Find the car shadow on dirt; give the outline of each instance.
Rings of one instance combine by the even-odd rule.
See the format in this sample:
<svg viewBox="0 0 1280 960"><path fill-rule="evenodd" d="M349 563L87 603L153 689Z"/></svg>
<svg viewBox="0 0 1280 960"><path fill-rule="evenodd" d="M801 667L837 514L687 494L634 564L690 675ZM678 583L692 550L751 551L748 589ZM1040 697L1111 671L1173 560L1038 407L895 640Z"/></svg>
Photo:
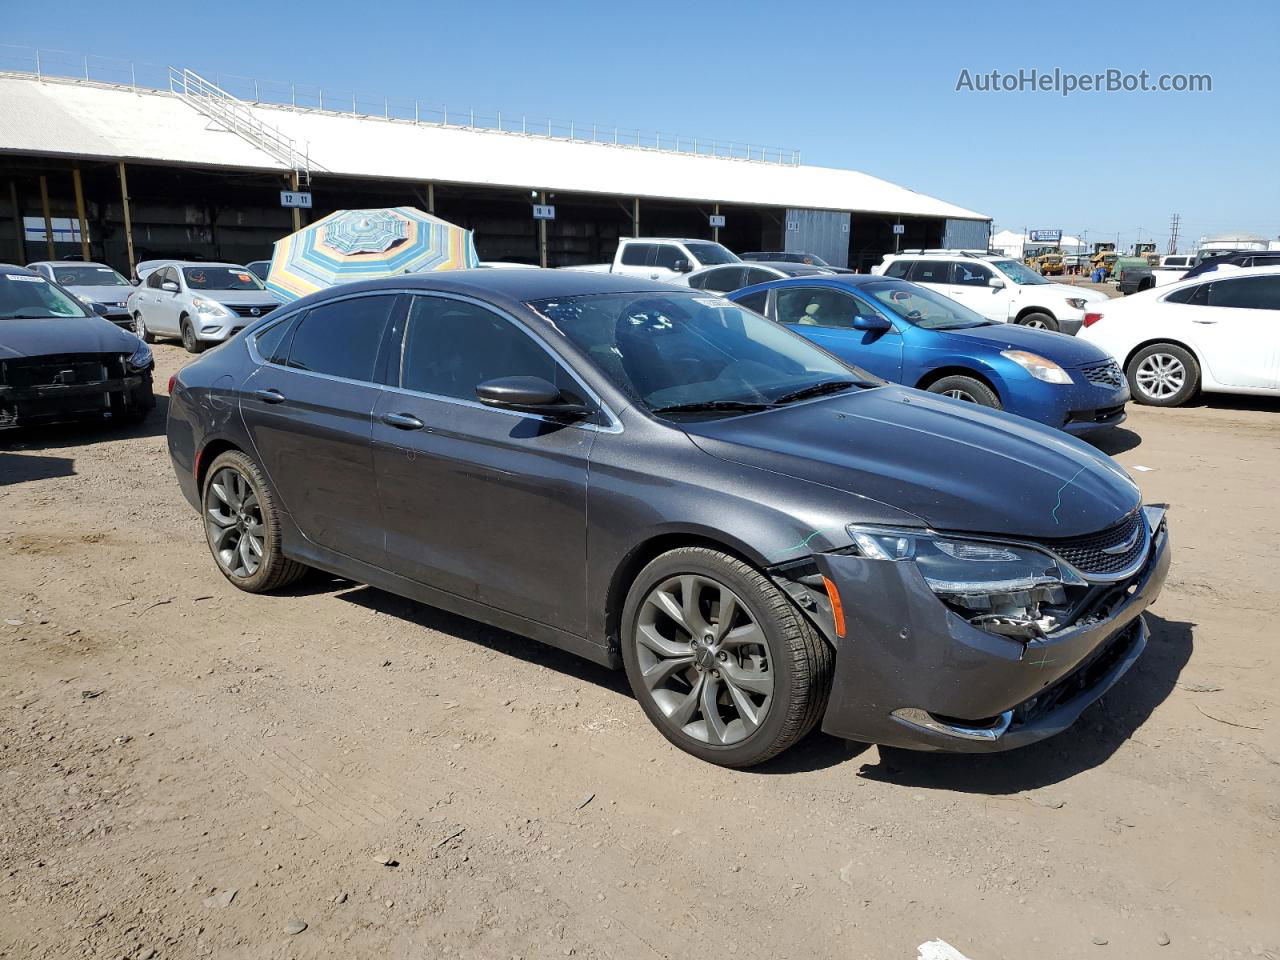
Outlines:
<svg viewBox="0 0 1280 960"><path fill-rule="evenodd" d="M1137 448L1142 442L1141 435L1122 427L1114 427L1087 439L1090 443L1106 454L1113 457Z"/></svg>
<svg viewBox="0 0 1280 960"><path fill-rule="evenodd" d="M1171 694L1193 650L1194 623L1168 620L1150 613L1146 614L1152 637L1144 654L1122 680L1097 703L1088 708L1073 727L1045 741L1013 751L990 754L926 753L880 747L878 763L862 765L859 776L899 785L993 795L1011 794L1056 784L1107 761L1127 740L1141 741L1140 729L1155 709Z"/></svg>
<svg viewBox="0 0 1280 960"><path fill-rule="evenodd" d="M0 450L42 450L81 446L130 439L162 437L166 432L168 397L157 393L154 406L141 421L133 422L113 420L80 420L26 427L11 428L0 433Z"/></svg>
<svg viewBox="0 0 1280 960"><path fill-rule="evenodd" d="M0 450L0 486L10 485L45 479L73 476L76 472L73 458L66 457L31 455L20 455Z"/></svg>

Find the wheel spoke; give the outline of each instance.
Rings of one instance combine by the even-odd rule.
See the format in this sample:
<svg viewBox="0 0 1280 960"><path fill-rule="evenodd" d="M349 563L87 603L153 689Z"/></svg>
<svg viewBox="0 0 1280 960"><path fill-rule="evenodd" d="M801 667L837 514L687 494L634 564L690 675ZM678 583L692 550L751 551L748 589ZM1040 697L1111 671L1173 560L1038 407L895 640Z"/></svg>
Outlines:
<svg viewBox="0 0 1280 960"><path fill-rule="evenodd" d="M235 517L225 515L216 505L208 509L206 512L208 519L219 527L230 527L234 525L236 521Z"/></svg>
<svg viewBox="0 0 1280 960"><path fill-rule="evenodd" d="M238 531L232 526L218 526L211 530L210 533L213 540L213 545L215 550L234 549L234 543L228 547L227 541Z"/></svg>
<svg viewBox="0 0 1280 960"><path fill-rule="evenodd" d="M686 669L694 664L693 656L687 655L657 661L652 665L642 671L641 676L645 684L649 689L653 689L671 678L672 674L680 670Z"/></svg>
<svg viewBox="0 0 1280 960"><path fill-rule="evenodd" d="M642 645L663 658L679 657L689 655L689 644L677 641L669 640L661 635L653 624L641 624L636 630L636 638Z"/></svg>
<svg viewBox="0 0 1280 960"><path fill-rule="evenodd" d="M718 620L714 630L714 641L719 643L730 629L739 609L736 596L724 586L720 586L719 592L720 594L718 614Z"/></svg>
<svg viewBox="0 0 1280 960"><path fill-rule="evenodd" d="M668 719L678 728L682 728L688 724L698 708L700 695L705 684L705 675L699 675L694 685L667 715Z"/></svg>
<svg viewBox="0 0 1280 960"><path fill-rule="evenodd" d="M721 639L721 647L731 648L747 644L765 644L765 638L762 630L753 620L740 626L732 629Z"/></svg>
<svg viewBox="0 0 1280 960"><path fill-rule="evenodd" d="M660 587L648 596L647 602L659 610L675 622L681 628L688 634L690 630L686 622L681 606L667 590Z"/></svg>
<svg viewBox="0 0 1280 960"><path fill-rule="evenodd" d="M729 681L726 675L726 686L747 734L752 732L758 727L764 708L758 708L744 692L735 684Z"/></svg>
<svg viewBox="0 0 1280 960"><path fill-rule="evenodd" d="M710 742L723 745L726 741L726 725L720 716L717 701L720 686L720 682L712 678L704 676L701 687L700 700L700 709L704 719L707 737Z"/></svg>
<svg viewBox="0 0 1280 960"><path fill-rule="evenodd" d="M720 665L721 672L730 686L761 695L770 696L773 691L773 682L771 674L764 672L746 671L739 667L731 658Z"/></svg>
<svg viewBox="0 0 1280 960"><path fill-rule="evenodd" d="M681 605L684 623L691 633L700 636L709 632L709 625L703 617L700 610L699 602L702 586L701 578L691 575L685 575L680 578L682 599Z"/></svg>

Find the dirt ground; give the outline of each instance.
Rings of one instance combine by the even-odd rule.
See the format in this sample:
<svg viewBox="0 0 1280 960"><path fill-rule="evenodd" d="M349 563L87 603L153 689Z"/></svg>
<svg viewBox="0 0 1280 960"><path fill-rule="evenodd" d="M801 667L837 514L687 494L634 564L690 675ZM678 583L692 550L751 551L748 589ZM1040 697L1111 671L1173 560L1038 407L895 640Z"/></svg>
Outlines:
<svg viewBox="0 0 1280 960"><path fill-rule="evenodd" d="M1280 402L1221 398L1174 412L1133 407L1129 423L1099 443L1135 474L1149 500L1171 502L1174 569L1151 618L1154 642L1125 680L1064 736L1014 753L979 757L921 755L814 736L767 766L743 773L715 768L674 750L644 719L621 676L542 646L366 587L320 578L279 596L241 595L215 571L196 516L179 495L164 447L164 401L141 428L61 428L0 439L0 958L564 957L915 958L918 944L940 937L973 959L1280 957L1280 752L1275 619L1280 613ZM187 357L176 346L158 345L158 389Z"/></svg>

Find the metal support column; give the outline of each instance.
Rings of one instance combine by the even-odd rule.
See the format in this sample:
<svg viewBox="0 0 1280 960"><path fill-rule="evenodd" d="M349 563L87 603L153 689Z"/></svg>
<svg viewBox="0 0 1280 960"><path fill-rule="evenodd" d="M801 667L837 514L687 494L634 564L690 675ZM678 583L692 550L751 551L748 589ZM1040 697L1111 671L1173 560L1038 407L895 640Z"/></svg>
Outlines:
<svg viewBox="0 0 1280 960"><path fill-rule="evenodd" d="M39 178L39 182L47 247L47 255L49 260L55 260L56 256L49 202L47 175L41 174Z"/></svg>
<svg viewBox="0 0 1280 960"><path fill-rule="evenodd" d="M17 263L25 265L27 261L25 246L25 221L20 209L17 190L15 182L11 180L9 185L11 205L15 227L15 237L17 245L18 257Z"/></svg>
<svg viewBox="0 0 1280 960"><path fill-rule="evenodd" d="M292 210L293 231L298 232L301 228L301 209L295 206ZM290 176L291 191L297 192L299 188L299 178L298 173L295 169Z"/></svg>
<svg viewBox="0 0 1280 960"><path fill-rule="evenodd" d="M73 179L75 199L81 239L81 254L84 261L91 261L89 236L81 174L80 170L77 165L73 170Z"/></svg>
<svg viewBox="0 0 1280 960"><path fill-rule="evenodd" d="M718 242L720 228L717 226L713 228L713 241ZM714 206L714 214L718 216L720 213L720 204L716 203Z"/></svg>
<svg viewBox="0 0 1280 960"><path fill-rule="evenodd" d="M434 182L427 182L427 212L434 215L435 211L435 203Z"/></svg>
<svg viewBox="0 0 1280 960"><path fill-rule="evenodd" d="M640 235L640 202L638 197L633 199L632 217L633 225L633 238L638 238Z"/></svg>
<svg viewBox="0 0 1280 960"><path fill-rule="evenodd" d="M548 267L547 243L547 221L541 218L538 222L539 248L539 260L540 266L544 269ZM544 191L539 194L539 203L545 205L546 203L546 193Z"/></svg>
<svg viewBox="0 0 1280 960"><path fill-rule="evenodd" d="M134 274L136 264L132 232L130 202L128 191L125 163L122 159L118 164L118 176L120 181L123 217L127 250L128 264L130 276Z"/></svg>

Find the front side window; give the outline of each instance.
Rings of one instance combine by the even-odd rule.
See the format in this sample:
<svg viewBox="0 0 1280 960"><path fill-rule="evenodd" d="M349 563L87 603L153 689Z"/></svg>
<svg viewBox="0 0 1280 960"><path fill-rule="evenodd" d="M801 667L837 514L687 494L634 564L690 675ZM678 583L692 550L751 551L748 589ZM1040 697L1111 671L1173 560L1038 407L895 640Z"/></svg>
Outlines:
<svg viewBox="0 0 1280 960"><path fill-rule="evenodd" d="M146 287L153 289L159 289L162 285L165 274L163 269L152 271L146 278Z"/></svg>
<svg viewBox="0 0 1280 960"><path fill-rule="evenodd" d="M886 281L866 285L860 288L875 304L896 316L922 329L935 330L958 329L986 325L990 323L982 316L958 303L927 288L897 281Z"/></svg>
<svg viewBox="0 0 1280 960"><path fill-rule="evenodd" d="M312 308L296 328L289 351L287 365L292 368L360 381L374 381L378 352L388 318L396 299L396 295L371 295L328 303Z"/></svg>
<svg viewBox="0 0 1280 960"><path fill-rule="evenodd" d="M192 290L248 291L265 289L259 279L246 269L237 267L217 266L181 268L187 287Z"/></svg>
<svg viewBox="0 0 1280 960"><path fill-rule="evenodd" d="M827 287L783 287L776 291L776 312L778 321L782 323L838 328L851 328L853 316L862 311L859 302L850 294Z"/></svg>
<svg viewBox="0 0 1280 960"><path fill-rule="evenodd" d="M954 266L954 283L958 285L973 286L987 286L992 274L988 268L982 265L960 262L956 262Z"/></svg>
<svg viewBox="0 0 1280 960"><path fill-rule="evenodd" d="M763 408L796 391L834 380L854 388L853 378L874 380L869 374L841 362L789 330L727 300L691 291L687 293L639 293L590 295L538 301L530 305L550 321L556 330L591 358L598 370L636 403L659 414L673 407L697 408L668 411L679 416L725 416L749 408Z"/></svg>
<svg viewBox="0 0 1280 960"><path fill-rule="evenodd" d="M401 387L437 396L477 401L476 386L490 380L514 376L539 377L565 389L568 380L554 357L528 334L503 317L483 307L463 301L431 296L415 296L410 307L401 371Z"/></svg>
<svg viewBox="0 0 1280 960"><path fill-rule="evenodd" d="M669 244L658 244L656 248L655 258L653 262L654 266L667 269L674 269L677 262L681 260L688 260L688 258L680 248Z"/></svg>
<svg viewBox="0 0 1280 960"><path fill-rule="evenodd" d="M1013 282L1020 285L1038 285L1052 282L1020 262L1012 259L995 260L991 264Z"/></svg>
<svg viewBox="0 0 1280 960"><path fill-rule="evenodd" d="M766 313L769 290L763 290L740 298L736 302L741 306L758 314L764 315Z"/></svg>
<svg viewBox="0 0 1280 960"><path fill-rule="evenodd" d="M717 292L722 294L742 287L743 268L735 266L727 266L708 271L701 288Z"/></svg>
<svg viewBox="0 0 1280 960"><path fill-rule="evenodd" d="M710 242L693 242L685 245L689 251L703 266L707 266L740 262L739 258L724 246L718 243Z"/></svg>
<svg viewBox="0 0 1280 960"><path fill-rule="evenodd" d="M41 277L27 274L0 274L0 319L80 318L90 315L80 304ZM3 344L4 330L0 328L0 344Z"/></svg>

